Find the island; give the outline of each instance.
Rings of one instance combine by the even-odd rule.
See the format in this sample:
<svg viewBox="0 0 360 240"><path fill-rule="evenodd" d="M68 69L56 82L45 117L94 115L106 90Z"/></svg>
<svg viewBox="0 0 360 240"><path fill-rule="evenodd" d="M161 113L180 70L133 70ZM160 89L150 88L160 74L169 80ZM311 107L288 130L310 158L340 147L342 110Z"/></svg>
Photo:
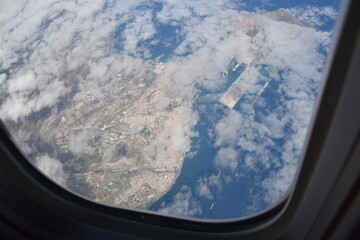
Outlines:
<svg viewBox="0 0 360 240"><path fill-rule="evenodd" d="M67 175L65 187L75 193L100 203L114 206L146 209L153 202L169 190L176 179L181 169L185 153L189 150L192 127L198 119L191 112L192 100L182 98L164 88L161 82L168 81L169 77L163 64L150 60L143 63L146 69L140 78L134 78L131 73L120 72L115 74L111 88L104 83L93 93L91 89L87 91L81 91L82 96L70 105L62 98L56 104L57 108L44 112L42 117L39 112L37 118L27 123L23 130L28 134L24 140L41 152L46 152L48 156L61 162ZM70 92L75 86L69 86ZM65 101L66 107L61 107Z"/></svg>

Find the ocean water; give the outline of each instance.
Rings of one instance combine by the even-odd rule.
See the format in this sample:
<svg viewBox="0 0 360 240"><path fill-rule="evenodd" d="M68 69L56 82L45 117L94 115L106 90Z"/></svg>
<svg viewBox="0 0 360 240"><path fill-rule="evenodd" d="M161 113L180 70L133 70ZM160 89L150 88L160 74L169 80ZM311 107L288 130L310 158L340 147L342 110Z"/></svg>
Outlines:
<svg viewBox="0 0 360 240"><path fill-rule="evenodd" d="M198 86L200 93L192 108L200 113L200 118L194 129L199 135L192 138L192 146L190 152L196 152L196 154L186 156L184 162L181 172L175 183L170 190L150 207L150 210L158 211L163 207L172 204L174 196L180 192L182 186L186 186L190 187L194 199L199 202L202 212L193 216L206 219L221 219L243 217L257 212L266 208L269 204L263 200L262 188L258 183L264 178L268 177L270 171L265 169L260 165L257 166L255 171L241 165L242 159L242 155L239 156L239 167L234 171L217 168L214 163L214 159L219 149L214 146L214 140L209 133L213 128L215 123L223 117L228 108L217 101L213 102L203 101L203 97L209 94L223 93L241 74L247 65L242 64L236 71L231 71L233 64L230 64L228 70L227 83L215 92L211 92ZM197 183L202 179L208 178L213 175L218 176L218 180L221 182L222 188L210 187L213 197L212 199L201 197L196 194ZM275 107L277 97L275 93L277 89L275 81L263 92L271 106ZM243 103L248 103L253 100L253 96L247 98L246 93L235 106L234 111L242 112L240 106ZM263 107L255 105L256 111L259 112L264 111ZM274 148L273 154L277 155L281 154Z"/></svg>
<svg viewBox="0 0 360 240"><path fill-rule="evenodd" d="M192 217L212 219L236 218L253 214L268 207L269 203L264 200L264 193L260 182L270 176L272 169L265 169L260 163L255 163L255 170L242 165L243 159L247 152L241 152L239 156L239 167L234 171L216 168L214 160L219 148L214 147L214 140L211 136L211 130L216 122L223 117L228 110L227 107L216 101L212 102L207 100L206 96L210 94L221 94L240 76L246 66L242 65L235 71L231 70L237 63L233 61L229 65L227 72L223 74L227 80L225 84L215 91L209 91L198 85L199 95L193 106L193 110L199 112L199 120L193 130L199 134L192 138L191 154L186 155L179 177L169 191L151 205L150 210L157 211L172 203L174 196L181 192L182 186L188 186L194 199L201 207L201 213L196 214ZM160 23L153 18L157 33L150 38L138 44L139 49L148 49L151 56L143 56L144 60L153 59L159 62L165 62L172 56L174 51L184 39L179 33L180 27ZM257 95L245 94L235 106L234 110L249 117L249 121L260 122L261 113L268 113L279 107L279 91L280 83L283 79L271 81L260 97L266 100L266 105L254 104L252 112L243 108L244 104L252 104ZM340 2L331 0L308 0L294 3L290 1L278 0L269 1L255 0L250 4L245 5L238 4L238 10L257 11L260 5L262 10L273 11L282 8L290 8L295 6L304 7L308 5L317 6L332 6L338 10ZM209 188L214 198L201 197L195 194L198 182L211 176L217 176L222 186L220 190L214 186ZM129 21L118 26L116 33L116 42L115 47L119 52L123 51L123 45L124 37L122 33ZM281 153L278 147L284 145L284 139L273 139L275 146L270 149L272 157L280 157ZM269 78L266 65L258 65L258 69L267 80L259 79L259 86L264 85ZM162 5L157 3L150 4L142 7L146 9L151 8L154 15L162 9ZM321 28L325 31L334 28L334 22L330 21ZM284 127L285 134L290 134L290 128ZM321 54L326 54L325 50L320 49ZM234 1L234 7L239 2ZM283 72L279 72L280 77ZM252 115L255 110L256 114Z"/></svg>

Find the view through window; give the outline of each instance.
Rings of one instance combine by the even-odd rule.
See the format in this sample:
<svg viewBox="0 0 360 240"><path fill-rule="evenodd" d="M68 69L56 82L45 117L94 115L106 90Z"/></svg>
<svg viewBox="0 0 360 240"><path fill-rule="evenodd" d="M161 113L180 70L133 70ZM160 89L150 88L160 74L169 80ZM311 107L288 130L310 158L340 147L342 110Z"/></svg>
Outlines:
<svg viewBox="0 0 360 240"><path fill-rule="evenodd" d="M231 0L208 1L174 0L102 1L12 1L0 0L0 117L12 135L16 143L31 163L61 186L89 199L104 204L118 207L144 209L180 216L213 219L233 218L247 216L266 209L281 198L292 182L296 171L321 80L339 10L339 2L331 0L296 1L272 0L243 1Z"/></svg>

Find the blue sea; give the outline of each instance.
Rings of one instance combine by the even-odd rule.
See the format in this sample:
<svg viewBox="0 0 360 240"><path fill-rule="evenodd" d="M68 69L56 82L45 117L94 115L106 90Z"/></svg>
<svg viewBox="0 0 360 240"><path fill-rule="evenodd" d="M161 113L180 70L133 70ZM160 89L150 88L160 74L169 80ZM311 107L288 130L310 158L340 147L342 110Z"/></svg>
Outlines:
<svg viewBox="0 0 360 240"><path fill-rule="evenodd" d="M215 189L209 189L214 193L214 198L210 200L204 197L197 197L196 199L201 205L202 212L193 216L198 218L213 219L235 218L249 215L265 209L269 206L262 198L262 189L256 183L267 177L271 173L259 166L256 171L248 169L239 165L237 170L233 172L225 169L218 169L213 162L216 154L219 149L213 146L215 141L210 135L210 131L218 120L222 118L228 109L217 101L211 102L203 98L209 94L220 94L226 90L241 74L246 67L243 63L236 71L231 71L236 62L230 62L228 70L223 74L226 79L226 83L214 92L209 91L198 85L199 95L193 106L193 110L198 111L200 119L194 128L198 135L192 138L192 146L190 152L195 154L188 154L185 158L180 174L175 183L170 190L151 206L149 210L158 211L163 207L172 202L175 195L179 193L182 186L189 186L194 197L197 182L200 178L204 178L214 175L219 177L223 187L217 195ZM151 56L144 57L145 60L153 59L159 62L166 62L183 40L178 33L179 27L163 24L155 20L154 24L157 32L152 38L139 43L139 48L144 46L150 50ZM238 10L255 11L260 8L265 11L271 11L283 8L289 8L297 6L304 7L307 5L324 6L332 6L337 10L340 2L331 0L312 1L308 0L299 2L279 0L270 1L256 0L245 6L238 4ZM260 105L254 105L254 111L259 112L270 111L278 105L277 89L279 88L279 83L273 80L261 95L267 100L266 109ZM251 103L256 96L245 94L233 109L243 114L252 114L245 111L241 108L242 103ZM128 22L119 26L116 33L116 48L120 53L123 49L122 44L123 39L121 34ZM154 15L163 8L160 3L151 2L141 7L146 8L151 8ZM331 22L323 26L323 30L333 29L334 23ZM281 155L275 146L271 151L274 156ZM266 66L257 66L266 77ZM231 181L226 182L222 176L231 176ZM275 141L279 146L283 143L281 139ZM257 115L255 115L253 120L257 121ZM258 200L254 201L255 196ZM240 154L239 159L243 156Z"/></svg>
<svg viewBox="0 0 360 240"><path fill-rule="evenodd" d="M198 152L194 155L186 156L184 162L180 175L168 193L167 193L150 207L150 210L157 211L173 201L174 196L181 191L181 186L190 186L194 194L197 181L201 178L207 178L213 175L218 176L222 184L222 188L220 192L216 189L210 189L214 196L213 200L198 196L195 200L199 201L202 208L201 214L195 215L193 217L209 219L219 219L234 218L246 216L258 211L265 209L268 205L263 199L260 186L254 184L263 178L268 176L268 171L264 169L260 166L254 171L240 165L236 171L232 171L215 167L214 162L214 157L219 149L214 147L214 141L209 134L209 130L213 129L215 123L223 117L228 108L217 101L213 102L203 101L204 97L208 94L224 93L228 88L242 73L247 65L242 65L235 71L231 70L234 64L230 64L226 75L227 83L215 92L211 92L198 86L197 87L200 93L193 106L194 110L200 113L200 118L194 129L198 135L192 138L192 147L190 152ZM262 95L268 100L267 109L269 112L269 107L276 107L276 101L278 98L275 94L277 87L275 82L268 86ZM240 107L243 102L251 103L255 96L245 94L234 107L234 110L250 116L252 113L243 112ZM254 106L257 112L265 111L259 106ZM226 181L223 176L231 177L231 181ZM273 149L275 155L280 155L276 149ZM253 202L255 193L258 200Z"/></svg>

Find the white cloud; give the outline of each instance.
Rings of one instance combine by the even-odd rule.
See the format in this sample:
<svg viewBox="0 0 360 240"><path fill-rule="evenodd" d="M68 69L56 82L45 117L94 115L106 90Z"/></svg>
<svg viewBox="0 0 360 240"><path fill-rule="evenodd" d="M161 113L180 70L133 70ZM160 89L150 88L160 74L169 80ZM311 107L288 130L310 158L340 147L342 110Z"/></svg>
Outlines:
<svg viewBox="0 0 360 240"><path fill-rule="evenodd" d="M192 194L190 187L183 185L185 186L182 186L179 193L178 193L172 198L170 203L166 204L163 202L159 211L163 213L175 215L180 216L184 216L189 217L199 215L202 213L200 202L195 199Z"/></svg>
<svg viewBox="0 0 360 240"><path fill-rule="evenodd" d="M202 178L200 178L197 182L196 192L198 196L204 197L208 199L212 199L214 198L212 193L211 192L207 183L206 179Z"/></svg>
<svg viewBox="0 0 360 240"><path fill-rule="evenodd" d="M258 112L256 118L231 110L226 112L224 116L214 125L214 134L215 146L219 148L218 156L223 151L224 147L228 148L239 147L242 152L241 164L248 169L256 170L260 166L265 169L269 169L272 173L270 178L263 178L261 186L264 190L267 202L271 203L279 198L285 192L292 182L302 148L316 95L321 77L321 70L324 64L325 58L318 50L322 48L326 51L329 43L330 33L320 31L304 26L262 18L259 19L261 26L254 38L258 48L263 49L263 57L257 60L269 66L265 70L278 85L278 106L271 111ZM247 94L256 94L260 89L256 84L259 78L269 79L255 67L246 72L247 77L243 77L240 83L242 90ZM240 107L248 112L253 105L244 102ZM261 106L266 109L268 104L266 98L261 98ZM215 163L219 164L220 159L227 163L227 156L217 157ZM282 141L281 145L274 141Z"/></svg>
<svg viewBox="0 0 360 240"><path fill-rule="evenodd" d="M6 74L0 74L0 86L3 86L1 85L5 82L6 76Z"/></svg>
<svg viewBox="0 0 360 240"><path fill-rule="evenodd" d="M280 168L280 170L272 173L271 176L265 179L261 182L262 187L267 190L264 193L264 198L263 200L270 204L274 203L282 198L284 194L289 188L289 187L293 181L295 173L297 168L297 164L292 165L287 163L284 167Z"/></svg>
<svg viewBox="0 0 360 240"><path fill-rule="evenodd" d="M319 7L311 6L307 6L305 7L297 7L290 9L290 12L297 18L314 27L322 26L327 23L327 22L332 20L336 20L338 16L338 12L332 7L328 6Z"/></svg>
<svg viewBox="0 0 360 240"><path fill-rule="evenodd" d="M18 91L28 90L30 89L34 89L34 86L36 86L36 80L34 72L31 69L30 71L19 77L10 82L9 81L8 91L11 93Z"/></svg>
<svg viewBox="0 0 360 240"><path fill-rule="evenodd" d="M66 186L66 179L67 177L63 169L62 163L52 158L51 158L47 155L36 157L35 164L39 169L39 170L51 179L55 181L57 183L63 186Z"/></svg>
<svg viewBox="0 0 360 240"><path fill-rule="evenodd" d="M156 31L153 25L151 12L146 12L139 15L135 16L135 20L132 22L126 25L126 27L122 34L124 41L124 47L125 51L131 54L134 54L148 58L150 55L147 49L140 49L137 43L148 39L156 33Z"/></svg>
<svg viewBox="0 0 360 240"><path fill-rule="evenodd" d="M244 117L239 113L235 111L228 111L223 118L219 121L217 123L214 128L216 137L215 142L215 146L234 145L235 145L239 138L239 133L243 128Z"/></svg>
<svg viewBox="0 0 360 240"><path fill-rule="evenodd" d="M94 131L88 130L83 129L83 130L73 133L69 136L69 147L72 152L76 154L82 153L85 152L89 154L91 154L93 153L95 149L89 145L89 139L91 138L91 134L94 134Z"/></svg>
<svg viewBox="0 0 360 240"><path fill-rule="evenodd" d="M196 195L211 200L220 195L223 188L223 186L221 182L221 180L224 175L220 176L218 176L211 174L213 175L211 175L207 177L200 177L197 181L196 187L195 190Z"/></svg>
<svg viewBox="0 0 360 240"><path fill-rule="evenodd" d="M65 88L62 82L60 82L57 78L47 84L37 85L36 79L32 71L25 75L20 77L9 83L8 92L10 95L0 107L0 116L4 119L10 119L16 121L21 117L40 110L44 107L49 106L56 101L57 97L59 97L64 92ZM36 90L40 90L39 93L35 93Z"/></svg>
<svg viewBox="0 0 360 240"><path fill-rule="evenodd" d="M238 166L238 158L239 154L237 151L230 147L225 147L227 148L221 148L217 153L214 160L215 165L219 167L220 168L227 168L231 170L232 171L236 170Z"/></svg>
<svg viewBox="0 0 360 240"><path fill-rule="evenodd" d="M67 94L71 89L64 86L74 86L74 76L79 81L81 87L83 81L98 83L99 74L90 79L82 79L76 74L84 73L95 66L97 61L110 54L113 41L111 37L118 23L114 19L116 14L120 14L128 10L135 3L117 3L114 7L100 11L106 1L86 1L81 3L73 1L50 3L45 2L33 4L28 2L17 1L12 8L16 13L16 18L12 19L12 14L6 14L10 19L4 17L0 18L2 39L0 41L3 51L0 52L0 65L2 69L11 69L6 88L2 90L10 94L0 108L0 113L3 119L11 119L15 121L46 106L53 106L60 96Z"/></svg>
<svg viewBox="0 0 360 240"><path fill-rule="evenodd" d="M162 10L153 14L152 9L136 8L140 3L152 4L147 1L83 1L33 2L19 0L1 4L0 13L0 46L0 69L10 73L0 75L1 94L0 113L1 119L17 121L46 107L55 106L60 98L76 88L78 92L69 104L77 102L88 89L95 95L103 96L116 85L116 74L121 73L138 78L142 77L146 69L143 58L151 57L151 50L145 47L139 47L141 42L148 40L155 41L156 27L153 20L157 19L161 23L178 27L176 34L178 45L166 63L167 76L157 80L169 99L164 98L164 105L173 95L190 101L194 99L194 83L210 91L220 90L226 80L220 76L232 60L250 65L239 85L245 94L256 94L263 85L258 80L274 80L270 85L278 95L277 106L271 109L266 98L260 97L255 105L266 109L254 117L232 110L226 110L224 115L214 126L212 133L215 147L219 149L214 161L215 166L233 171L239 167L253 170L260 165L266 169L276 168L268 179L262 179L261 185L266 191L266 201L271 202L282 194L290 184L304 140L320 80L325 57L319 50L329 49L331 33L314 29L338 18L337 13L332 7L319 7L293 8L288 11L305 23L296 21L287 16L291 23L279 20L268 14L241 12L230 9L234 1L155 1L163 4ZM188 186L184 186L170 205L164 207L161 211L188 216L201 214L201 209ZM214 176L198 179L196 195L210 199L216 195L215 189L221 189L220 180ZM63 174L61 164L45 155L36 160L48 173L60 179ZM171 133L178 139L178 148L185 152L189 147L184 134L184 128L179 120ZM78 152L80 146L85 148L87 133L83 132L71 136L71 151ZM123 51L116 53L114 35L119 26L125 26L121 34ZM184 118L195 119L197 114L189 107L184 112ZM243 103L240 109L253 111L253 104ZM208 100L219 98L219 93L207 95ZM165 140L159 140L158 146L166 145ZM265 65L264 70L266 74L260 71L260 65ZM143 151L156 149L155 145ZM112 7L103 8L105 2Z"/></svg>

